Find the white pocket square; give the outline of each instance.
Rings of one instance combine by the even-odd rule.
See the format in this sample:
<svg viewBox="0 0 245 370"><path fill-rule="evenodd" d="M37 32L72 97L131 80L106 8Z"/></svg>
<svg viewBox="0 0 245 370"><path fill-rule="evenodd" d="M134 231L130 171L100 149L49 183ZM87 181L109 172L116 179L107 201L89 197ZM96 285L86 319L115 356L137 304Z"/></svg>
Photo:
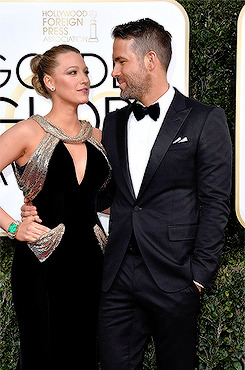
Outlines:
<svg viewBox="0 0 245 370"><path fill-rule="evenodd" d="M172 143L175 144L181 143L188 142L188 138L186 137L183 138L179 137Z"/></svg>

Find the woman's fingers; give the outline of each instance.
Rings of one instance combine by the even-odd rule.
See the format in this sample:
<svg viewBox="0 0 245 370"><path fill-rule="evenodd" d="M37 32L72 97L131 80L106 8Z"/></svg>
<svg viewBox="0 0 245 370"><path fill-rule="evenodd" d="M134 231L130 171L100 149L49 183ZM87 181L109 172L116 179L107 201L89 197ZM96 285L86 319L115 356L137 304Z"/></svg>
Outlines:
<svg viewBox="0 0 245 370"><path fill-rule="evenodd" d="M22 220L23 220L28 217L33 216L35 217L34 221L41 223L42 221L38 215L37 209L36 208L31 202L27 202L26 198L25 200L25 204L21 207L21 216Z"/></svg>
<svg viewBox="0 0 245 370"><path fill-rule="evenodd" d="M29 204L24 204L21 208L21 216L24 217L34 216L38 214L37 213L36 207L31 204L27 203Z"/></svg>
<svg viewBox="0 0 245 370"><path fill-rule="evenodd" d="M34 221L39 222L37 223L42 223L42 221L38 215L34 216Z"/></svg>
<svg viewBox="0 0 245 370"><path fill-rule="evenodd" d="M27 232L26 230L28 236L32 241L37 239L49 231L51 230L43 225L39 225L41 224L35 222L31 222L27 228Z"/></svg>
<svg viewBox="0 0 245 370"><path fill-rule="evenodd" d="M34 241L46 233L50 231L50 229L49 228L34 221L34 216L32 216L25 219L24 220L20 225L16 234L16 239L20 240L21 241L27 241L31 242Z"/></svg>
<svg viewBox="0 0 245 370"><path fill-rule="evenodd" d="M50 231L50 229L44 226L39 224L40 223L33 222L29 225L28 232L29 232L31 237L35 237L35 239L39 238L41 236L49 231Z"/></svg>

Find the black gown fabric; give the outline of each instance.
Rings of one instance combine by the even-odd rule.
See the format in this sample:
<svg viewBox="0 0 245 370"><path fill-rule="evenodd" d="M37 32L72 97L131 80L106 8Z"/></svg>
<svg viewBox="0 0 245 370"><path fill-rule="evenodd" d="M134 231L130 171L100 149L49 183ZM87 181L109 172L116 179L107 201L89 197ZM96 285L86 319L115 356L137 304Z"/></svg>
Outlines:
<svg viewBox="0 0 245 370"><path fill-rule="evenodd" d="M93 226L99 223L96 208L96 201L98 192L108 176L108 166L105 158L101 152L91 144L86 141L87 155L87 162L85 174L82 183L78 183L72 158L64 143L60 141L55 148L49 163L47 175L42 189L32 203L36 206L43 225L53 228L62 222L65 226L65 232L60 243L52 254L45 262L41 263L24 242L17 242L12 268L12 285L13 297L20 331L21 351L17 370L96 369L96 345L97 313L99 302L102 272L103 254L94 234Z"/></svg>

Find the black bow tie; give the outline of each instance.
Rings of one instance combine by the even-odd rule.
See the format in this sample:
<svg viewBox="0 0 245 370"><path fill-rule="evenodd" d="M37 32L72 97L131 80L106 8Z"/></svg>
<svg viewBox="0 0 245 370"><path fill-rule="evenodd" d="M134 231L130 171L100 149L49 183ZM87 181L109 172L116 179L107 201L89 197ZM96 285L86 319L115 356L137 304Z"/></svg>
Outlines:
<svg viewBox="0 0 245 370"><path fill-rule="evenodd" d="M159 103L156 103L148 107L145 107L138 103L134 102L132 106L135 117L138 121L144 118L147 114L155 121L159 118L160 114L160 108Z"/></svg>

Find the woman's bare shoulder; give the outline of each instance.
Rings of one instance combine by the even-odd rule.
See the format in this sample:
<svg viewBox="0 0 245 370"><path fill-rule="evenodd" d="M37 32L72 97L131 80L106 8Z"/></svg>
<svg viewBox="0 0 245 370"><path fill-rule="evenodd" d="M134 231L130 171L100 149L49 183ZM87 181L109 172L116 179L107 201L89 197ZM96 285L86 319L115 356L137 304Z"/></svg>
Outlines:
<svg viewBox="0 0 245 370"><path fill-rule="evenodd" d="M1 156L0 165L1 170L6 167L6 166L14 161L19 161L18 164L22 165L22 162L25 163L33 152L42 138L42 133L38 129L37 124L33 120L27 119L29 120L24 120L17 123L10 128L5 131L0 137Z"/></svg>
<svg viewBox="0 0 245 370"><path fill-rule="evenodd" d="M26 135L29 137L27 138L34 137L40 132L41 134L42 130L42 129L38 123L34 120L30 118L29 119L20 121L13 126L8 130L9 133L13 133L18 135L18 134L22 136L23 134L24 136Z"/></svg>
<svg viewBox="0 0 245 370"><path fill-rule="evenodd" d="M7 130L3 133L1 138L4 143L19 150L19 153L24 153L28 154L28 153L33 151L33 148L37 147L39 143L45 135L45 132L39 124L34 120L30 119L20 121Z"/></svg>
<svg viewBox="0 0 245 370"><path fill-rule="evenodd" d="M102 131L100 129L94 128L92 130L92 134L95 139L100 142L101 142L102 138Z"/></svg>

